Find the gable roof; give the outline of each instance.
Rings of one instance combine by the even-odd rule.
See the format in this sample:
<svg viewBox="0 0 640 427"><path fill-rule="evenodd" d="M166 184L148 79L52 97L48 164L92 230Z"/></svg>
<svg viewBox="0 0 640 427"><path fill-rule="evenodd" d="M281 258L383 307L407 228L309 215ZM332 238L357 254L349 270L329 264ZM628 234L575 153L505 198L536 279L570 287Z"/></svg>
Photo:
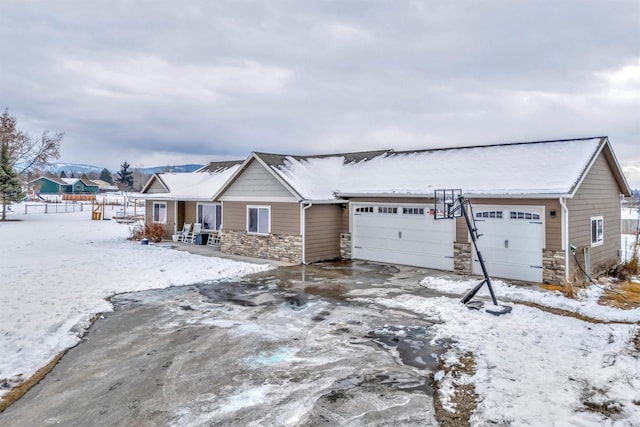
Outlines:
<svg viewBox="0 0 640 427"><path fill-rule="evenodd" d="M55 184L62 185L69 185L63 179L59 177L41 176L39 177L29 181L30 184L36 181L38 181L44 179L48 180L55 183Z"/></svg>
<svg viewBox="0 0 640 427"><path fill-rule="evenodd" d="M630 189L614 154L607 137L595 137L575 139L526 142L406 151L385 150L381 151L310 156L290 156L254 152L215 197L219 197L246 167L248 161L259 160L287 188L301 200L318 201L336 200L342 197L369 196L411 196L432 197L434 189L461 188L465 194L480 197L572 197L598 156L603 153L610 167L622 194L630 195Z"/></svg>
<svg viewBox="0 0 640 427"><path fill-rule="evenodd" d="M141 191L145 195L139 198L159 200L172 200L203 201L212 200L213 196L219 189L233 174L240 166L241 161L230 161L226 162L213 162L196 171L188 173L157 173L152 176ZM162 193L147 193L155 181L158 181L166 191Z"/></svg>
<svg viewBox="0 0 640 427"><path fill-rule="evenodd" d="M295 186L295 180L288 179L277 171L282 169L286 169L290 160L301 161L306 161L316 159L320 160L340 158L344 164L371 159L382 154L389 152L389 150L378 150L376 151L370 151L338 154L318 155L303 156L278 154L257 152L252 152L248 158L244 161L240 167L219 190L214 196L214 200L220 197L252 163L256 162L262 165L290 194L299 200L315 200L309 197L310 193L302 191ZM337 200L337 197L324 197L318 200ZM307 180L314 181L317 177L311 175L306 177Z"/></svg>
<svg viewBox="0 0 640 427"><path fill-rule="evenodd" d="M82 182L85 186L92 186L99 187L99 184L96 183L87 179L79 178L60 178L61 181L63 181L63 185L75 185L78 181Z"/></svg>

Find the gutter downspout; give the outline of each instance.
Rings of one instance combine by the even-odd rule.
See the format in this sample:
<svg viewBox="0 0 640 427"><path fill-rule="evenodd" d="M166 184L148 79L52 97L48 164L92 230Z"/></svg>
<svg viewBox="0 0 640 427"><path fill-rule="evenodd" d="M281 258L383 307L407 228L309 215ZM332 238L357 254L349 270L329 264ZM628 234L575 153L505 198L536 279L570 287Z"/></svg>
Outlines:
<svg viewBox="0 0 640 427"><path fill-rule="evenodd" d="M562 246L565 253L565 280L568 281L569 279L569 217L569 213L568 208L566 204L565 198L560 197L559 200L562 210L561 230L562 240Z"/></svg>
<svg viewBox="0 0 640 427"><path fill-rule="evenodd" d="M305 248L306 244L306 229L305 225L306 221L306 216L305 211L312 206L313 206L313 202L306 202L309 204L305 206L305 202L301 202L301 220L300 227L302 239L302 264L306 264L306 252Z"/></svg>

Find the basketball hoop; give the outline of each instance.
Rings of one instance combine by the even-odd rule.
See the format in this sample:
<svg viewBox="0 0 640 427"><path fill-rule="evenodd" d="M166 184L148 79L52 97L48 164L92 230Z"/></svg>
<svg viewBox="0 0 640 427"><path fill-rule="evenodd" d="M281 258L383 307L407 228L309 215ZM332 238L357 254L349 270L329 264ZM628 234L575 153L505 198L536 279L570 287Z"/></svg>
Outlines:
<svg viewBox="0 0 640 427"><path fill-rule="evenodd" d="M434 207L433 214L435 220L444 219L450 219L461 216L462 214L460 210L453 210L455 203L462 194L462 189L438 189L434 191Z"/></svg>
<svg viewBox="0 0 640 427"><path fill-rule="evenodd" d="M461 301L464 304L470 309L478 310L484 307L482 301L470 301L483 285L487 284L493 303L493 307L488 308L484 311L497 316L511 312L512 307L498 304L495 295L483 258L477 245L477 240L479 236L478 231L476 227L470 200L463 196L461 189L440 189L434 191L434 219L453 219L457 217L463 216L472 240L473 246L475 250L484 275L484 279L463 297Z"/></svg>

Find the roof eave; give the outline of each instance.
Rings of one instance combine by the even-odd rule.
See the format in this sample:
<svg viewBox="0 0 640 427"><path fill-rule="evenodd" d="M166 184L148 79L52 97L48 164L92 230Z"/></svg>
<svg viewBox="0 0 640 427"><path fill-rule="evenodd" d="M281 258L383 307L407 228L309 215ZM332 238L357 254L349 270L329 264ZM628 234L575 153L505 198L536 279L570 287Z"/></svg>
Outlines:
<svg viewBox="0 0 640 427"><path fill-rule="evenodd" d="M603 136L597 150L594 153L588 164L584 169L576 182L570 191L571 198L575 195L594 164L601 153L604 153L605 158L609 164L610 168L619 187L620 193L627 197L630 197L632 193L629 185L612 148L609 140L607 136Z"/></svg>
<svg viewBox="0 0 640 427"><path fill-rule="evenodd" d="M526 193L516 194L494 193L481 193L465 192L464 195L471 198L484 199L554 199L562 197L571 199L572 195L568 193L557 192L551 193ZM336 193L336 197L339 197L347 199L354 198L399 198L427 198L431 199L434 198L434 193L430 192L431 193Z"/></svg>

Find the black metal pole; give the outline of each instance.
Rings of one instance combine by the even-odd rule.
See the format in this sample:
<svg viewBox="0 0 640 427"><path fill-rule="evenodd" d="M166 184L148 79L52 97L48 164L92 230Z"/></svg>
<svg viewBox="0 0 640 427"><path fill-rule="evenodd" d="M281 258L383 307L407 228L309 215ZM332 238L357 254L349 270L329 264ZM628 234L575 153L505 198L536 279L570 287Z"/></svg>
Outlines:
<svg viewBox="0 0 640 427"><path fill-rule="evenodd" d="M458 201L462 213L465 219L467 227L471 235L473 245L479 261L494 305L498 305L492 285L481 253L477 245L477 229L472 224L467 210L465 206L465 201L464 196L459 196ZM482 283L480 285L475 287L472 291L463 298L463 302L469 301L481 287Z"/></svg>

